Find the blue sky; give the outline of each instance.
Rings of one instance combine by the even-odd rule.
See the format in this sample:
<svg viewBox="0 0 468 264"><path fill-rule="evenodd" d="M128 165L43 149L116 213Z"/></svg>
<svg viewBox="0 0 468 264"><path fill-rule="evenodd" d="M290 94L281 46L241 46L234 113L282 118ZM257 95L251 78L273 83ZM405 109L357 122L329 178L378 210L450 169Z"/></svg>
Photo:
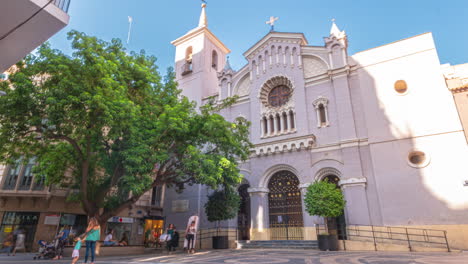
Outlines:
<svg viewBox="0 0 468 264"><path fill-rule="evenodd" d="M301 0L208 0L207 12L210 30L231 49L230 60L233 68L238 69L246 63L242 54L269 31L269 27L264 23L272 15L280 18L275 27L278 32L303 32L311 45L323 45L323 37L328 36L332 18L336 19L337 25L348 33L350 55L360 51L426 32L433 32L441 63L459 64L468 62L468 40L466 16L468 12L468 1L464 0L338 0L333 1ZM70 25L50 39L54 47L70 52L69 43L66 37L66 32L75 29L103 39L120 38L125 41L127 37L128 23L128 15L134 19L130 50L146 49L147 54L156 55L161 72L173 65L174 49L170 42L198 25L201 1L193 0L72 0L69 11L71 18Z"/></svg>

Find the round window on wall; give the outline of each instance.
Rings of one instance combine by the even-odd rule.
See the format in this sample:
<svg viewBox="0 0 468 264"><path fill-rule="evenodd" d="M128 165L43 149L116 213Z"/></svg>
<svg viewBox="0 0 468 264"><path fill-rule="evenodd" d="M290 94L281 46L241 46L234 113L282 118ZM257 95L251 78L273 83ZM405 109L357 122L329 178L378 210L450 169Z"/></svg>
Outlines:
<svg viewBox="0 0 468 264"><path fill-rule="evenodd" d="M413 151L409 153L408 158L408 163L410 166L419 168L427 166L430 160L428 155L425 153L421 151Z"/></svg>
<svg viewBox="0 0 468 264"><path fill-rule="evenodd" d="M288 102L291 92L290 88L288 86L284 85L279 85L272 89L268 95L268 101L271 106L276 107L282 106Z"/></svg>
<svg viewBox="0 0 468 264"><path fill-rule="evenodd" d="M403 80L399 80L395 82L394 87L395 91L399 94L406 94L406 93L408 90L407 83Z"/></svg>

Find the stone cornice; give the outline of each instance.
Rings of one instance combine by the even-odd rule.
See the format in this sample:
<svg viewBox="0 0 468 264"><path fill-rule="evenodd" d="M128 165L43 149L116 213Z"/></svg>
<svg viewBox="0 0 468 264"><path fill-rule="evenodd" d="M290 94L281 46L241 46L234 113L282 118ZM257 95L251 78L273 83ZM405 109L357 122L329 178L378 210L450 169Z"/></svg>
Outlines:
<svg viewBox="0 0 468 264"><path fill-rule="evenodd" d="M299 151L302 150L307 150L312 148L315 143L316 138L312 135L309 136L301 137L279 141L265 143L256 145L251 151L253 156L264 156L281 153L288 152L295 150Z"/></svg>
<svg viewBox="0 0 468 264"><path fill-rule="evenodd" d="M289 41L289 43L296 43L300 45L306 45L308 44L306 39L303 33L293 33L273 32L268 33L268 34L255 44L243 54L246 58L251 58L252 55L255 55L255 52L264 48L265 47L270 45L270 41L270 40L274 40L272 41L271 42L284 42Z"/></svg>
<svg viewBox="0 0 468 264"><path fill-rule="evenodd" d="M248 193L252 194L255 193L269 193L269 189L268 188L260 187L252 187L247 189Z"/></svg>
<svg viewBox="0 0 468 264"><path fill-rule="evenodd" d="M362 178L355 178L343 179L339 181L339 184L343 189L347 187L352 187L359 186L366 187L367 183L367 179L364 177L360 177Z"/></svg>
<svg viewBox="0 0 468 264"><path fill-rule="evenodd" d="M230 51L226 46L226 45L219 40L207 27L198 27L194 29L193 29L183 36L171 42L174 46L177 46L182 43L192 38L201 34L205 33L207 38L208 38L226 54L230 53Z"/></svg>

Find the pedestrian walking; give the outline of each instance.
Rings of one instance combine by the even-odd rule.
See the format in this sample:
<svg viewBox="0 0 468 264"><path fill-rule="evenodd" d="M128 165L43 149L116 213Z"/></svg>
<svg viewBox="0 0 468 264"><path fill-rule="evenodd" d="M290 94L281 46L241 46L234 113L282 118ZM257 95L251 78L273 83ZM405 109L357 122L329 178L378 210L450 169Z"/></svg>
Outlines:
<svg viewBox="0 0 468 264"><path fill-rule="evenodd" d="M96 244L100 239L100 226L96 218L92 217L89 221L88 226L85 233L86 237L85 241L86 247L85 259L85 263L87 263L89 255L91 255L91 264L94 264L95 258Z"/></svg>
<svg viewBox="0 0 468 264"><path fill-rule="evenodd" d="M70 229L68 226L64 226L62 230L61 229L59 233L56 238L57 240L58 238L57 251L57 256L53 260L62 259L63 255L64 248L66 244L68 241L68 237L70 233Z"/></svg>
<svg viewBox="0 0 468 264"><path fill-rule="evenodd" d="M194 250L195 244L195 236L197 232L196 223L195 221L192 221L186 231L187 247L188 253L195 253L195 248Z"/></svg>
<svg viewBox="0 0 468 264"><path fill-rule="evenodd" d="M15 246L12 255L15 256L17 250L22 250L25 252L26 252L25 243L25 237L24 230L20 228L17 233L16 238Z"/></svg>
<svg viewBox="0 0 468 264"><path fill-rule="evenodd" d="M184 250L187 249L189 249L188 242L187 230L194 221L195 223L195 227L196 231L198 230L199 218L196 214L193 214L188 220L185 236L184 245ZM193 240L193 247L194 249L195 241L197 240L196 236L197 238L196 232L195 232Z"/></svg>
<svg viewBox="0 0 468 264"><path fill-rule="evenodd" d="M3 247L0 251L0 253L7 253L8 257L9 256L13 248L13 234L11 233L7 235L7 236L3 242Z"/></svg>

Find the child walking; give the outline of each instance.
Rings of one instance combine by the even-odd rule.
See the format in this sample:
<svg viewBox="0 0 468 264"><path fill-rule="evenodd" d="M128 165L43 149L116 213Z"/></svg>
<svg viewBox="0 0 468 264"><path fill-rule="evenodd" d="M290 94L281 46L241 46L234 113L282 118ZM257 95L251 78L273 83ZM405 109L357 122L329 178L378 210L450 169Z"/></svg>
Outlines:
<svg viewBox="0 0 468 264"><path fill-rule="evenodd" d="M74 249L72 253L72 264L74 264L78 261L79 257L79 251L81 247L82 243L82 237L78 236L76 242Z"/></svg>

